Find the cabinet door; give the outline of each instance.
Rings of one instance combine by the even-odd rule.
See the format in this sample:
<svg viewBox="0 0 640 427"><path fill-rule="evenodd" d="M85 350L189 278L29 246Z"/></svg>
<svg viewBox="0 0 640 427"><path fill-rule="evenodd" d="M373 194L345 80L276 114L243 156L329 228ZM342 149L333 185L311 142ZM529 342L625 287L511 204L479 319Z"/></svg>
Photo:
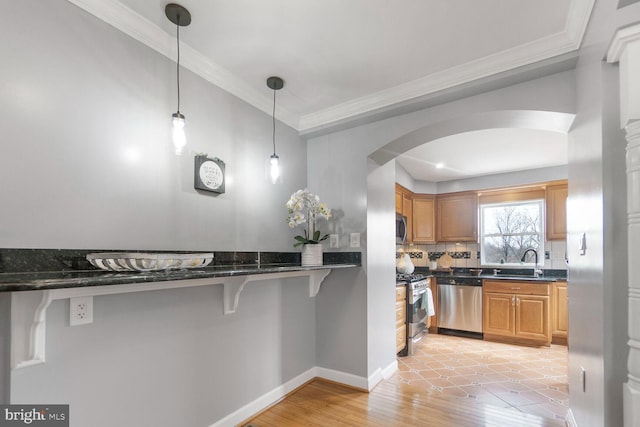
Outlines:
<svg viewBox="0 0 640 427"><path fill-rule="evenodd" d="M488 334L504 336L509 337L513 337L514 333L514 321L515 295L495 293L483 293L483 333Z"/></svg>
<svg viewBox="0 0 640 427"><path fill-rule="evenodd" d="M567 286L567 282L557 282L553 284L552 291L552 334L553 342L556 343L566 344L568 333L568 309Z"/></svg>
<svg viewBox="0 0 640 427"><path fill-rule="evenodd" d="M404 349L406 344L406 329L404 325L396 329L396 353L397 353Z"/></svg>
<svg viewBox="0 0 640 427"><path fill-rule="evenodd" d="M477 240L477 193L455 193L448 195L438 195L436 200L437 210L437 228L436 236L438 242L469 242Z"/></svg>
<svg viewBox="0 0 640 427"><path fill-rule="evenodd" d="M413 200L413 243L435 243L436 239L435 232L435 196L416 196Z"/></svg>
<svg viewBox="0 0 640 427"><path fill-rule="evenodd" d="M403 326L406 324L406 302L404 301L397 301L396 304L396 328Z"/></svg>
<svg viewBox="0 0 640 427"><path fill-rule="evenodd" d="M406 341L406 290L405 286L396 286L396 354L400 351L405 347Z"/></svg>
<svg viewBox="0 0 640 427"><path fill-rule="evenodd" d="M438 297L438 288L437 281L433 278L429 278L429 286L431 290L434 303L435 314L429 317L428 328L429 326L429 332L437 333L437 326L438 304L437 305Z"/></svg>
<svg viewBox="0 0 640 427"><path fill-rule="evenodd" d="M403 193L403 214L406 218L407 222L407 243L413 242L413 223L412 219L413 213L413 205L411 197Z"/></svg>
<svg viewBox="0 0 640 427"><path fill-rule="evenodd" d="M568 195L568 185L566 184L547 186L546 195L546 214L547 240L566 240L566 202Z"/></svg>
<svg viewBox="0 0 640 427"><path fill-rule="evenodd" d="M527 295L516 295L516 309L515 336L524 339L530 339L548 343L551 341L549 304L549 296Z"/></svg>
<svg viewBox="0 0 640 427"><path fill-rule="evenodd" d="M401 214L403 213L403 202L402 193L396 190L395 195L395 199L396 213Z"/></svg>

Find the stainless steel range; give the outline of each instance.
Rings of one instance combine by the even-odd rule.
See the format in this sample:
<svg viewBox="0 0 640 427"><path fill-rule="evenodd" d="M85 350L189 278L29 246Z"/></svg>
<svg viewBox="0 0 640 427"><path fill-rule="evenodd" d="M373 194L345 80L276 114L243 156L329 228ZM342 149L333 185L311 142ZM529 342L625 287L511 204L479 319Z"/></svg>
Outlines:
<svg viewBox="0 0 640 427"><path fill-rule="evenodd" d="M406 296L407 294L407 336L405 349L398 353L402 357L413 353L415 344L421 340L427 333L427 326L428 310L429 302L425 299L430 297L429 282L430 278L426 278L422 275L418 274L407 275L397 274L397 281L404 281L407 289Z"/></svg>

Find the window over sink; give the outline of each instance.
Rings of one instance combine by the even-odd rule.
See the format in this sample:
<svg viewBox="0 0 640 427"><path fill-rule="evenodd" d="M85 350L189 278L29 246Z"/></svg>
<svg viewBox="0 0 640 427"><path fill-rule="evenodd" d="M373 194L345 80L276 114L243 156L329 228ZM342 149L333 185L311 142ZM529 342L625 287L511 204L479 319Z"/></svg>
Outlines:
<svg viewBox="0 0 640 427"><path fill-rule="evenodd" d="M534 257L527 258L525 262L520 262L526 249L535 249L538 254L538 262L542 265L544 258L544 200L540 199L519 201L480 204L480 241L481 263L489 266L534 267Z"/></svg>

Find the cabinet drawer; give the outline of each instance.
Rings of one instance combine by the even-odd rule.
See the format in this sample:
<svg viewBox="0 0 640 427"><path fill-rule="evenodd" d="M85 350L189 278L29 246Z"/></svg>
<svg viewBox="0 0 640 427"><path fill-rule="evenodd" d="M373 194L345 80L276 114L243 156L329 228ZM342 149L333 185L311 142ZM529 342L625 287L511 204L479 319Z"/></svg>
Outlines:
<svg viewBox="0 0 640 427"><path fill-rule="evenodd" d="M490 292L514 294L527 295L550 295L550 282L533 282L519 281L497 280L483 280L483 292Z"/></svg>
<svg viewBox="0 0 640 427"><path fill-rule="evenodd" d="M396 302L401 301L403 301L404 303L406 296L406 287L403 285L399 285L401 286L396 286Z"/></svg>

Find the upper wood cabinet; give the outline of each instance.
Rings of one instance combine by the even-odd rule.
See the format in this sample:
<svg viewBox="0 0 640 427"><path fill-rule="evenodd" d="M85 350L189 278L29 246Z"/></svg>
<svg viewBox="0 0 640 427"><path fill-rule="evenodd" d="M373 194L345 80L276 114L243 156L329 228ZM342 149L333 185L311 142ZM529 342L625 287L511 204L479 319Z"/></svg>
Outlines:
<svg viewBox="0 0 640 427"><path fill-rule="evenodd" d="M403 214L406 218L407 226L407 243L413 243L413 202L410 195L403 194Z"/></svg>
<svg viewBox="0 0 640 427"><path fill-rule="evenodd" d="M472 242L477 241L477 193L473 192L462 192L460 193L454 193L438 195L436 199L437 215L436 240L439 242Z"/></svg>
<svg viewBox="0 0 640 427"><path fill-rule="evenodd" d="M434 195L414 195L413 202L413 242L427 244L436 242L436 223L435 210L436 200Z"/></svg>
<svg viewBox="0 0 640 427"><path fill-rule="evenodd" d="M396 184L395 189L395 193L396 213L400 214L406 217L407 225L407 234L406 243L413 243L413 193L399 184Z"/></svg>
<svg viewBox="0 0 640 427"><path fill-rule="evenodd" d="M568 185L565 183L561 184L548 186L546 190L546 228L547 240L565 240L567 231L566 222L566 202L568 195Z"/></svg>

